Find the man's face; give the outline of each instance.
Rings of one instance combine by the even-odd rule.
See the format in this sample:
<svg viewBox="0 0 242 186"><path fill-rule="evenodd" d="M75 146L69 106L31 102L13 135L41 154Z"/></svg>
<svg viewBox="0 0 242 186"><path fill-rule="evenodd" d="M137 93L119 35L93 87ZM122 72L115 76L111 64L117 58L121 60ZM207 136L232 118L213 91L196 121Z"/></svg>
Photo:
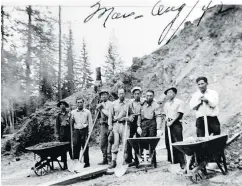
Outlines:
<svg viewBox="0 0 242 186"><path fill-rule="evenodd" d="M66 107L64 103L61 103L60 106L61 110L64 110L62 111L66 110Z"/></svg>
<svg viewBox="0 0 242 186"><path fill-rule="evenodd" d="M139 100L141 96L141 92L139 90L135 90L134 93L134 98L135 100Z"/></svg>
<svg viewBox="0 0 242 186"><path fill-rule="evenodd" d="M170 100L174 99L176 94L175 93L173 90L169 90L167 93L167 96L169 100Z"/></svg>
<svg viewBox="0 0 242 186"><path fill-rule="evenodd" d="M154 94L151 92L147 92L146 94L146 98L147 102L152 102L154 97Z"/></svg>
<svg viewBox="0 0 242 186"><path fill-rule="evenodd" d="M77 106L79 110L82 110L84 105L84 101L82 99L78 99L80 100L77 100Z"/></svg>
<svg viewBox="0 0 242 186"><path fill-rule="evenodd" d="M108 100L108 94L106 93L102 93L101 96L101 100L105 102Z"/></svg>
<svg viewBox="0 0 242 186"><path fill-rule="evenodd" d="M197 85L198 83L198 88L199 88L201 92L205 92L207 88L207 83L203 80L202 80L198 81Z"/></svg>
<svg viewBox="0 0 242 186"><path fill-rule="evenodd" d="M119 89L118 92L118 96L120 100L124 100L125 97L125 93L124 89Z"/></svg>

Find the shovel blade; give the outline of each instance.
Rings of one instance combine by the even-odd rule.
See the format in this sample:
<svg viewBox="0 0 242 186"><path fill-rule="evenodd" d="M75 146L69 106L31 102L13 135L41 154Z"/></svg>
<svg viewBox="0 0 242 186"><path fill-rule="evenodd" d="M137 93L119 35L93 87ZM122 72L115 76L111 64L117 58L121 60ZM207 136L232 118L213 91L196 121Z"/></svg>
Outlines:
<svg viewBox="0 0 242 186"><path fill-rule="evenodd" d="M177 173L181 170L180 165L181 164L170 164L168 167L168 171L172 173Z"/></svg>
<svg viewBox="0 0 242 186"><path fill-rule="evenodd" d="M70 172L74 172L75 166L75 161L71 159L69 159L68 161L67 159L68 169Z"/></svg>
<svg viewBox="0 0 242 186"><path fill-rule="evenodd" d="M126 172L128 168L128 164L124 165L122 165L117 167L115 170L115 174L118 178L119 177L123 176Z"/></svg>
<svg viewBox="0 0 242 186"><path fill-rule="evenodd" d="M74 172L79 173L83 171L84 167L84 163L82 163L79 161L78 161L75 166Z"/></svg>

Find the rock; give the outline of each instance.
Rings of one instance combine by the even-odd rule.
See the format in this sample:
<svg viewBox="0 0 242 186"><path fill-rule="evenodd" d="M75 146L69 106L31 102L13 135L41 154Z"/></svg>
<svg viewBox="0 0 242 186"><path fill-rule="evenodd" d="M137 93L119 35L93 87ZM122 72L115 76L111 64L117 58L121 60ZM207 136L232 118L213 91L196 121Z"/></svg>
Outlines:
<svg viewBox="0 0 242 186"><path fill-rule="evenodd" d="M242 161L242 154L239 158L240 161Z"/></svg>
<svg viewBox="0 0 242 186"><path fill-rule="evenodd" d="M237 159L233 162L236 164L239 164L240 160L239 162L239 159Z"/></svg>
<svg viewBox="0 0 242 186"><path fill-rule="evenodd" d="M16 158L16 161L20 161L20 158Z"/></svg>
<svg viewBox="0 0 242 186"><path fill-rule="evenodd" d="M229 167L231 168L235 168L236 167L234 163L232 162L231 162Z"/></svg>

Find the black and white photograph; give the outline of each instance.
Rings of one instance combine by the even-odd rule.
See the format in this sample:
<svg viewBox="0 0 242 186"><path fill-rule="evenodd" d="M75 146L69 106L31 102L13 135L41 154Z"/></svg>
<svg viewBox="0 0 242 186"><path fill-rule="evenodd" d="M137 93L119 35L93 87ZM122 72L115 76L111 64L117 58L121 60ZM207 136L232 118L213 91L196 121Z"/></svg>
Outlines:
<svg viewBox="0 0 242 186"><path fill-rule="evenodd" d="M242 180L242 0L63 0L1 0L1 186L20 185L41 185L45 186L58 185L87 186L207 186L242 186Z"/></svg>

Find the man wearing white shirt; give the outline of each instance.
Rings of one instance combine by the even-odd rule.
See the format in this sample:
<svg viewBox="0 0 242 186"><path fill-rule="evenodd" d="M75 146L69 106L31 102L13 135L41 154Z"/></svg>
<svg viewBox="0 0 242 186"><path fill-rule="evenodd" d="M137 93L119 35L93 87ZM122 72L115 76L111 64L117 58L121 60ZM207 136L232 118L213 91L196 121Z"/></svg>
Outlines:
<svg viewBox="0 0 242 186"><path fill-rule="evenodd" d="M204 115L206 111L206 113L208 124L208 130L209 134L218 135L220 134L220 123L217 117L219 113L218 102L219 104L218 93L215 91L207 88L208 82L207 78L205 77L198 77L196 80L197 86L198 84L199 91L195 92L192 96L190 103L190 108L195 111L197 120L196 118L197 136L199 137L203 137L205 136ZM204 111L203 102L205 102L205 109Z"/></svg>
<svg viewBox="0 0 242 186"><path fill-rule="evenodd" d="M168 161L172 163L172 159L171 157L169 141L168 134L168 128L169 126L171 137L172 144L179 141L183 141L183 137L182 133L183 129L182 124L180 120L182 119L184 112L184 102L176 97L177 91L176 87L172 87L168 89L163 93L167 96L168 100L165 104L164 107L164 113L166 116L166 120L165 135L165 142L167 150L168 157ZM176 148L171 148L173 149L173 153L174 163L180 163L180 167L183 169L185 167L185 163L184 154Z"/></svg>

